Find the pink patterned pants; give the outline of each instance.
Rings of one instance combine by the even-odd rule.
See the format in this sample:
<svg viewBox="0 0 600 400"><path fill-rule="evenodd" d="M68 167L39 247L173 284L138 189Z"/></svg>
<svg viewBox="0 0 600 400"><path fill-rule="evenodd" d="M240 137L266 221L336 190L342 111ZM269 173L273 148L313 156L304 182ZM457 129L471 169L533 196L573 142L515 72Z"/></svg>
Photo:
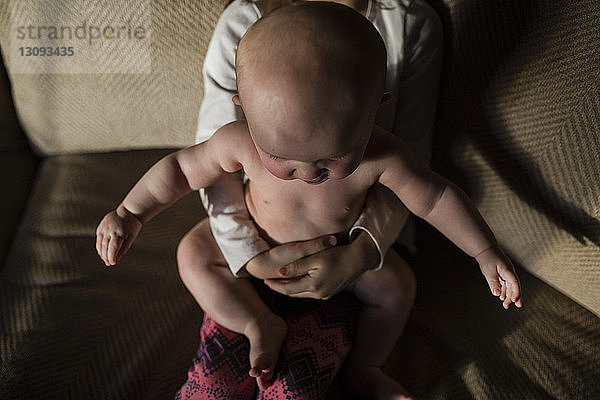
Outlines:
<svg viewBox="0 0 600 400"><path fill-rule="evenodd" d="M249 376L249 342L243 335L232 332L216 324L208 315L204 316L199 349L188 372L188 379L177 393L175 399L206 400L292 399L301 400L315 400L324 398L326 391L340 368L350 348L354 334L359 307L358 300L345 292L327 301L305 300L298 300L279 295L262 287L256 287L266 303L288 322L288 335L282 349L272 385L266 391L259 391L255 379Z"/></svg>

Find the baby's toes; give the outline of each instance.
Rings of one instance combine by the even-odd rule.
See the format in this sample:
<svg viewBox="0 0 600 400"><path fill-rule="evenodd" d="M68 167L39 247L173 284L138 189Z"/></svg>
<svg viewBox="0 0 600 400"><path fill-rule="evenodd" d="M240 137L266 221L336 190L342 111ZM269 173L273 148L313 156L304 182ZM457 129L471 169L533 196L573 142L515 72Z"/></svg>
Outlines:
<svg viewBox="0 0 600 400"><path fill-rule="evenodd" d="M274 366L275 368L274 362L271 358L265 354L260 354L252 363L252 367L250 371L250 376L256 378L260 389L265 390L269 385L273 374Z"/></svg>
<svg viewBox="0 0 600 400"><path fill-rule="evenodd" d="M265 354L260 354L253 360L251 366L250 375L254 377L260 377L263 373L272 371L272 362L269 357Z"/></svg>
<svg viewBox="0 0 600 400"><path fill-rule="evenodd" d="M270 372L265 374L264 374L257 378L257 383L259 387L260 390L265 390L270 386L272 378L272 373Z"/></svg>

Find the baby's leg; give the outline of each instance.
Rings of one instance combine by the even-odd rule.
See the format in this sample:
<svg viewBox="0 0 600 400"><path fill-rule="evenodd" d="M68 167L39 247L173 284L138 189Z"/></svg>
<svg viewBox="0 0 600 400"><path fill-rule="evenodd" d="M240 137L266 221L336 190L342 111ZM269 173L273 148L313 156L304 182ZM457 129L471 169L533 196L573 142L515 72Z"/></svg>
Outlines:
<svg viewBox="0 0 600 400"><path fill-rule="evenodd" d="M201 307L215 322L232 331L245 335L250 340L250 375L257 378L257 382L262 389L266 388L271 379L281 347L287 334L287 326L283 319L273 313L263 302L248 279L236 278L232 275L224 258L210 231L208 219L205 219L188 232L178 247L178 260L179 272L183 282Z"/></svg>
<svg viewBox="0 0 600 400"><path fill-rule="evenodd" d="M364 304L359 317L356 339L346 361L344 382L347 390L364 397L380 399L411 399L407 391L395 380L382 372L381 368L395 345L404 327L414 300L416 289L415 279L410 266L391 248L387 253L384 265L379 271L369 271L360 276L351 288L354 293Z"/></svg>

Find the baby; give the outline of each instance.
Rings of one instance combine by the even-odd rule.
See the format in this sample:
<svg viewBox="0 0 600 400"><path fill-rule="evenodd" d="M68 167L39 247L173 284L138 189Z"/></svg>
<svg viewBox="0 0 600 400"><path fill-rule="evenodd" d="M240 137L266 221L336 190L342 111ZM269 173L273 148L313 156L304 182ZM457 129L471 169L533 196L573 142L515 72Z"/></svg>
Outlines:
<svg viewBox="0 0 600 400"><path fill-rule="evenodd" d="M492 233L472 203L460 189L440 176L418 164L399 138L374 126L375 113L387 95L383 93L386 70L385 44L371 23L352 9L335 3L307 3L280 8L261 19L250 28L239 44L236 61L238 93L232 100L242 108L247 120L234 122L220 128L210 140L166 156L151 168L132 189L118 207L104 217L97 230L97 250L106 265L114 265L130 247L144 223L187 193L209 186L225 174L243 170L247 177L246 200L250 212L265 239L274 244L304 240L330 234L332 240L350 228L362 209L368 189L378 181L391 189L413 213L429 222L468 254L476 258L493 294L499 296L507 309L512 301L518 307L522 306L520 285L512 264L499 248ZM382 372L381 368L403 330L415 292L406 282L413 279L411 271L392 248L387 254L382 268L362 273L349 288L363 303L354 344L347 358L344 380L347 389L358 395L383 399L411 398L401 385ZM250 375L256 378L260 389L268 388L287 329L285 322L264 304L248 280L233 278L204 220L202 224L205 239L212 249L206 256L215 258L214 267L199 270L192 293L203 309L218 323L231 330L245 335L250 341Z"/></svg>

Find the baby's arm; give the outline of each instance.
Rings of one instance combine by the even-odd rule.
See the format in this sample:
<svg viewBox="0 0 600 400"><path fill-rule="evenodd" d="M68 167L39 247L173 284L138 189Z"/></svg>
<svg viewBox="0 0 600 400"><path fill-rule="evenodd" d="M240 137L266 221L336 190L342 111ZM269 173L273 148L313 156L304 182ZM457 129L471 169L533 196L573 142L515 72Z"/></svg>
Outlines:
<svg viewBox="0 0 600 400"><path fill-rule="evenodd" d="M134 186L115 210L107 214L97 228L97 251L106 265L114 265L125 253L139 232L141 225L171 205L185 194L198 189L209 186L225 174L240 170L242 166L239 155L239 150L244 139L240 131L241 123L233 123L222 128L208 141L173 153L158 161Z"/></svg>
<svg viewBox="0 0 600 400"><path fill-rule="evenodd" d="M381 171L379 181L390 188L414 214L424 219L435 227L464 251L477 260L493 294L500 297L506 309L513 301L517 307L522 307L520 284L512 264L498 246L494 235L473 203L461 189L441 176L418 164L406 146L397 138L388 134L382 134L384 144L386 150L380 165Z"/></svg>

